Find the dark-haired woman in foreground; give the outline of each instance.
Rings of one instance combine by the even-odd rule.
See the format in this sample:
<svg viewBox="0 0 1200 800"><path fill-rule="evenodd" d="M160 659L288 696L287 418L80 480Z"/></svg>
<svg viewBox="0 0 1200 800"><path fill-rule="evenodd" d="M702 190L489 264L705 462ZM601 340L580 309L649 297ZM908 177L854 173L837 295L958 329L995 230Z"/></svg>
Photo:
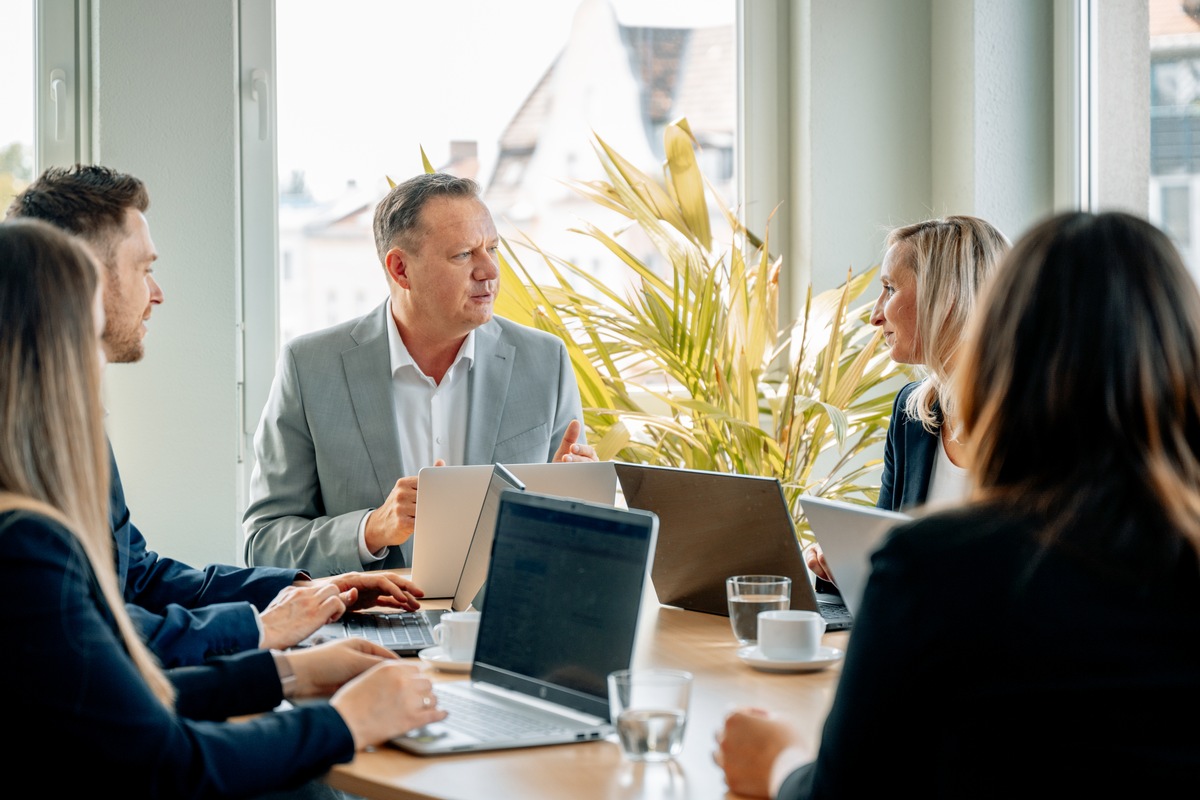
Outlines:
<svg viewBox="0 0 1200 800"><path fill-rule="evenodd" d="M0 628L7 637L0 681L8 690L6 718L14 723L6 748L7 764L46 764L63 755L62 767L40 776L52 796L66 797L116 793L123 797L243 797L300 786L363 749L445 716L433 700L429 682L382 649L365 642L349 642L276 657L291 670L297 696L333 695L328 702L232 722L196 720L273 709L284 697L285 683L269 650L164 674L135 631L118 590L108 518L108 452L102 424L100 334L105 323L97 263L77 240L47 223L24 220L0 223Z"/></svg>
<svg viewBox="0 0 1200 800"><path fill-rule="evenodd" d="M819 747L764 710L742 709L728 716L714 755L735 793L786 798L863 797L913 792L931 797L1193 796L1200 781L1200 395L1200 295L1169 240L1149 223L1128 215L1071 213L1045 221L1024 237L1000 267L972 323L955 385L974 489L968 507L921 518L896 529L873 559L872 571Z"/></svg>

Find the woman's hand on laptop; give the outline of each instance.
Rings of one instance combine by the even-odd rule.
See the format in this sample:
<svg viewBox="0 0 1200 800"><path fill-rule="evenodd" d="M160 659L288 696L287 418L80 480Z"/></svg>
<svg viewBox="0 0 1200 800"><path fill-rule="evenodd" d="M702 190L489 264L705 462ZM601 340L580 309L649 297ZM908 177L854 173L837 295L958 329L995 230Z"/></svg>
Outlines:
<svg viewBox="0 0 1200 800"><path fill-rule="evenodd" d="M329 696L349 681L384 661L397 660L398 656L380 645L358 638L348 638L306 648L291 650L284 654L293 670L296 682L293 696L297 698Z"/></svg>
<svg viewBox="0 0 1200 800"><path fill-rule="evenodd" d="M297 586L322 584L336 586L347 611L377 607L405 610L416 610L420 608L419 598L424 596L423 591L396 571L371 571L367 572L349 572L324 578L297 581Z"/></svg>
<svg viewBox="0 0 1200 800"><path fill-rule="evenodd" d="M834 583L832 576L823 553L819 545L815 542L811 542L803 549L803 554L806 565L811 572L817 577L830 583Z"/></svg>
<svg viewBox="0 0 1200 800"><path fill-rule="evenodd" d="M444 719L447 713L438 708L431 682L422 676L416 666L394 660L378 664L349 682L335 693L329 703L339 712L352 734L356 749L383 743L407 732Z"/></svg>
<svg viewBox="0 0 1200 800"><path fill-rule="evenodd" d="M298 643L327 623L342 616L346 609L346 602L338 586L331 582L303 581L284 588L259 615L262 628L261 648L285 649Z"/></svg>

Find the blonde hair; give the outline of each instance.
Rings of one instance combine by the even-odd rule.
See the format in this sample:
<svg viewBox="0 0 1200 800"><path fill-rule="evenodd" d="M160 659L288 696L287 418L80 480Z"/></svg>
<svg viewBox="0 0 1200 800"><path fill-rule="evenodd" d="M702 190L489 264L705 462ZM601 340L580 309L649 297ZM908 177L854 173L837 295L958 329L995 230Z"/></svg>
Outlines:
<svg viewBox="0 0 1200 800"><path fill-rule="evenodd" d="M51 518L72 533L84 551L128 652L154 694L168 707L173 704L174 690L129 618L118 586L108 514L109 466L100 397L100 365L93 307L99 281L98 264L82 243L46 222L23 219L0 223L0 427L0 510L26 510Z"/></svg>
<svg viewBox="0 0 1200 800"><path fill-rule="evenodd" d="M1011 246L1008 239L996 228L982 219L970 216L947 216L894 229L886 239L887 248L904 247L904 263L914 272L916 279L916 302L917 336L926 377L907 399L906 412L931 432L936 432L944 417L953 415L952 372L967 323L972 315L981 289Z"/></svg>

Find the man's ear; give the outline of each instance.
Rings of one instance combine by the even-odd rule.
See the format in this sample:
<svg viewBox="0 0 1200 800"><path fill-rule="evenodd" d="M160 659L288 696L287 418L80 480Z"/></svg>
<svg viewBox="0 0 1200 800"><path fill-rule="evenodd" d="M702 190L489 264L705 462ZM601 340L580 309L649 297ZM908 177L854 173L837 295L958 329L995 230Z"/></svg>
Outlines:
<svg viewBox="0 0 1200 800"><path fill-rule="evenodd" d="M409 281L407 275L407 255L400 247L393 247L385 253L384 264L385 270L390 279L402 288L409 289Z"/></svg>

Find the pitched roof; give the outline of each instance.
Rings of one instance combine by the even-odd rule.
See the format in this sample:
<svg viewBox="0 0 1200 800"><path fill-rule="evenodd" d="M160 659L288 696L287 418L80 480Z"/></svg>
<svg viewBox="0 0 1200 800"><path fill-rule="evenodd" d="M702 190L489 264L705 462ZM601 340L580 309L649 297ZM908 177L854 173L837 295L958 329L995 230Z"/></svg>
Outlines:
<svg viewBox="0 0 1200 800"><path fill-rule="evenodd" d="M703 28L676 28L619 26L620 40L625 47L630 69L639 84L640 114L650 148L657 156L662 154L661 127L684 112L700 143L727 141L734 131L736 111L735 96L734 39L732 25ZM494 167L485 189L485 199L493 210L509 209L516 203L521 181L551 113L555 70L562 58L561 52L535 85L501 135Z"/></svg>

